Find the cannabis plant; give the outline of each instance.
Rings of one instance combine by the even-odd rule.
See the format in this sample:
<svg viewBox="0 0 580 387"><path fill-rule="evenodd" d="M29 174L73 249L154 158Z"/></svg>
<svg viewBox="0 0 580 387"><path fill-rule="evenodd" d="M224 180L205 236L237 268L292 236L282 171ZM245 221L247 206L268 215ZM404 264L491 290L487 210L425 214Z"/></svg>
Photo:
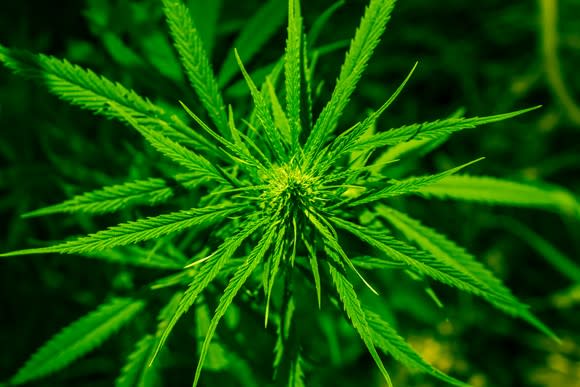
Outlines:
<svg viewBox="0 0 580 387"><path fill-rule="evenodd" d="M482 157L434 174L401 177L405 161L436 149L453 133L514 117L536 107L492 116L464 118L457 114L443 119L388 129L377 126L379 118L400 94L416 66L383 104L354 124L340 121L391 15L394 0L371 0L350 43L329 101L321 101L321 89L314 70L321 53L310 41L337 7L331 7L306 34L298 0L288 0L286 51L258 85L244 66L257 49L239 53L234 46L231 57L246 83L252 105L249 111L225 103L221 87L237 75L228 65L217 77L189 9L179 0L163 0L163 9L180 62L200 104L196 106L156 104L132 90L64 60L0 46L0 61L15 72L39 81L65 101L121 123L137 131L149 145L174 164L163 168L167 175L107 186L23 215L33 217L63 213L106 214L133 206L179 203L180 210L129 221L65 242L5 253L3 257L31 254L63 253L153 269L160 277L133 294L109 299L92 312L69 325L40 348L10 380L9 384L25 384L68 366L146 310L158 309L158 325L136 343L116 382L116 386L147 386L157 384L166 343L177 322L191 310L206 310L215 294L225 285L209 323L196 322L203 334L192 384L196 387L209 358L220 355L247 364L241 341L248 345L259 336L270 336L274 354L270 378L260 383L238 368L231 369L244 385L270 383L302 387L315 372L309 344L300 333L302 321L316 322L317 317L340 311L353 327L389 386L393 385L382 359L383 354L453 385L466 385L429 365L396 331L380 308L372 308L372 298L388 297L389 288L378 288L371 278L376 271L393 270L400 276L437 281L479 297L511 316L520 318L557 340L556 336L479 261L447 237L401 211L399 197L412 195L537 208L578 216L580 207L573 194L554 186L529 184L459 173ZM226 312L236 306L248 314L262 313L264 326L252 326L248 339L233 335L237 325ZM224 316L231 335L216 335Z"/></svg>

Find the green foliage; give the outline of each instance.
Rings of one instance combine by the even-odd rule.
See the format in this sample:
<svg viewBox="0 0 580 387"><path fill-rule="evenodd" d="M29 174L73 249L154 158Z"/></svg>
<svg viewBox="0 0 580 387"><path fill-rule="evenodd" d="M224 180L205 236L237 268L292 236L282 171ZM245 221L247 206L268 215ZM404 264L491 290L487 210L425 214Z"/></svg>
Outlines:
<svg viewBox="0 0 580 387"><path fill-rule="evenodd" d="M13 384L22 384L40 378L64 368L81 356L87 353L95 348L117 331L125 324L132 320L145 305L143 301L139 300L118 298L102 305L96 310L90 313L66 327L40 348L13 377L9 382Z"/></svg>
<svg viewBox="0 0 580 387"><path fill-rule="evenodd" d="M552 210L571 217L580 217L580 206L575 195L558 186L455 174L483 158L437 173L407 177L406 158L417 149L432 151L455 132L512 118L537 108L484 117L465 118L455 115L445 119L382 130L379 118L402 92L416 66L385 103L362 120L344 130L340 121L383 33L395 3L390 0L370 0L349 47L329 100L322 104L314 85L316 51L304 27L300 1L289 0L286 48L282 60L269 69L260 88L241 60L248 63L279 25L283 16L279 0L268 1L240 32L235 44L240 49L229 51L217 78L209 58L215 37L208 25L205 36L198 30L188 7L179 0L163 0L163 10L180 62L201 105L167 107L161 100L157 104L91 71L50 56L36 55L0 46L0 61L13 71L38 80L65 101L118 121L136 131L151 147L176 165L158 167L166 176L158 178L140 176L120 184L109 185L25 214L26 218L59 213L100 214L127 210L135 204L181 206L191 208L143 216L66 242L4 253L1 257L34 254L64 253L157 270L175 271L134 292L140 297L115 299L66 328L43 346L10 381L18 385L64 368L102 342L146 305L141 297L166 298L163 288L180 288L159 313L157 330L141 334L116 382L117 386L150 386L161 378L159 358L178 322L191 308L217 306L199 346L199 358L192 385L197 386L214 340L219 340L224 365L234 358L239 367L230 372L247 384L270 383L272 378L252 379L251 361L239 352L262 333L218 334L218 329L241 330L254 314L264 312L265 332L275 337L274 379L277 383L299 386L308 385L310 358L297 319L322 322L326 304L341 307L389 386L393 385L378 349L407 365L454 385L466 385L431 366L385 321L381 308L371 307L384 289L375 289L357 267L366 270L383 269L400 276L399 268L421 281L429 278L483 299L504 312L524 320L552 338L558 339L489 269L449 238L396 209L408 194ZM249 91L251 108L226 106L221 89L236 76L236 62ZM317 35L329 16L341 5L339 1L320 17L311 34ZM371 299L358 289L359 281L374 293ZM270 320L278 327L275 334L267 330ZM389 147L378 159L373 150ZM316 104L323 106L315 120L313 111ZM199 117L209 116L209 124Z"/></svg>

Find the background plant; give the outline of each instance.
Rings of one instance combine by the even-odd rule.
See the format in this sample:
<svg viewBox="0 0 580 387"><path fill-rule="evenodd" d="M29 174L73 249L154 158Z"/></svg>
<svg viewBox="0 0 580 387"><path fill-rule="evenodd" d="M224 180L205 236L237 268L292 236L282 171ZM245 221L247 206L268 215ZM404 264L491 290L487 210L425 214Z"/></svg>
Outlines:
<svg viewBox="0 0 580 387"><path fill-rule="evenodd" d="M91 153L86 151L86 150L91 148L86 148L86 141L82 141L82 139L76 143L78 144L76 145L78 149L77 153L79 157L85 157L89 160L91 159L90 154ZM147 164L149 163L144 163L140 165L137 158L137 161L133 160L131 165L137 165L133 173L137 174L137 178L139 176L149 176L150 174L143 172L150 172L152 171L147 171L143 169L143 164ZM89 223L87 223L88 219L83 219L84 225L81 226L85 226L87 230L93 231L98 228L98 227ZM73 170L69 174L77 176L77 178L80 178L81 174L77 171L77 167L75 166L79 164L80 163L74 163L75 167L72 168L70 166L69 169L69 171ZM404 173L408 171L409 170L413 170L414 166L413 164L412 164L405 168L401 168L401 170L397 172L400 173ZM66 169L66 167L67 163L60 162L56 165L59 165L61 169ZM52 237L55 238L60 238L67 233L54 233L56 234ZM119 271L117 267L113 268L112 268L111 272L115 273L119 273ZM360 99L354 99L352 105L357 105L355 104L360 103ZM463 140L470 136L463 136L461 139L462 146L466 142ZM132 152L126 152L127 154L132 156L139 153L135 152L131 153ZM53 160L56 152L46 152L50 155L52 154ZM114 126L109 130L109 133L114 133L113 130L116 130ZM95 154L101 154L101 149L96 148L99 149L95 151ZM410 291L409 286L401 286L402 288L407 290ZM106 219L108 220L101 222L104 224L110 224L109 219ZM380 103L368 104L371 106L376 106L380 105L381 101ZM118 165L122 165L125 163L124 160L120 160ZM94 184L88 184L88 188L94 188ZM72 140L71 142L70 140L71 147L74 147L74 140ZM116 154L120 153L118 151L116 152L113 150L110 154ZM402 98L398 100L398 103L403 102L405 100ZM95 162L94 160L96 159L101 160L101 158L93 157L93 162ZM34 182L38 182L37 180L33 179L27 179L30 181L31 180ZM412 59L406 64L412 63L414 59ZM438 214L437 218L442 218L441 214ZM52 131L56 134L60 133L58 132L60 131ZM124 286L122 280L121 282L121 287ZM147 155L153 157L153 151L152 153L151 151L151 155ZM103 176L103 180L107 180L107 178ZM110 141L111 144L115 143L115 141ZM399 77L403 72L402 70L399 74ZM126 215L122 214L121 217L122 218ZM145 157L141 159L146 159L149 157ZM107 131L103 131L103 133L107 133ZM503 132L500 136L504 136ZM11 152L7 152L8 156ZM113 166L112 170L114 171L115 169ZM86 180L83 184L87 184ZM28 209L34 206L31 206L26 209ZM460 148L464 150L465 147ZM535 244L539 246L538 242ZM432 118L434 116L432 116L428 118ZM112 160L115 157L111 157ZM151 166L147 167L151 169ZM96 169L101 169L102 171L102 168L98 168ZM91 179L95 179L92 177L91 175ZM418 210L414 210L418 212L420 211ZM134 215L130 216L134 218ZM517 228L511 228L515 230ZM552 253L552 257L555 256ZM449 308L449 305L447 305L447 308ZM57 152L56 154L60 153L61 152ZM68 163L69 166L72 164ZM91 165L89 164L84 164L87 165ZM416 80L413 82L417 82ZM440 116L440 112L438 112L439 114ZM157 95L158 93L154 94ZM467 151L464 152L468 153ZM450 148L452 148L451 145ZM458 159L460 159L459 156ZM141 169L141 171L138 170ZM142 175L139 174L142 173ZM430 210L432 210L431 207ZM445 224L445 222L442 223ZM494 233L497 234L497 232ZM423 318L425 318L424 315ZM393 28L395 27L390 27ZM489 156L488 159L489 161ZM486 163L488 162L487 160ZM157 171L160 172L162 171ZM109 182L108 180L107 183Z"/></svg>

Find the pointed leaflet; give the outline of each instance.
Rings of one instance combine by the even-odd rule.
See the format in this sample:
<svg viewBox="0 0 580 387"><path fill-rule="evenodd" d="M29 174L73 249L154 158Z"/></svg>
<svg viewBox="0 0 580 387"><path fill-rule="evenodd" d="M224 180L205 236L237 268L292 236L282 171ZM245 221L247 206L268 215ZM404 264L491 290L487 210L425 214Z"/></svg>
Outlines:
<svg viewBox="0 0 580 387"><path fill-rule="evenodd" d="M143 301L126 298L116 298L102 305L97 309L71 324L63 329L36 352L17 373L10 381L11 384L22 384L42 377L66 367L78 358L94 349L132 319L145 305Z"/></svg>
<svg viewBox="0 0 580 387"><path fill-rule="evenodd" d="M80 212L90 214L101 214L115 211L126 207L136 203L144 203L152 205L165 201L174 196L176 190L181 187L190 189L198 185L200 179L198 175L194 174L179 174L172 179L154 178L150 178L146 180L138 180L105 187L76 196L59 204L52 205L26 213L22 217L31 217L48 215L58 213L69 213Z"/></svg>
<svg viewBox="0 0 580 387"><path fill-rule="evenodd" d="M317 172L322 173L336 162L340 157L344 154L350 151L355 146L358 141L362 139L364 134L369 132L369 128L374 128L377 120L382 114L394 101L403 90L417 66L416 62L407 76L387 101L377 110L371 114L363 121L356 124L348 130L340 134L333 142L328 156L324 158L320 166L317 166ZM359 149L362 151L369 151L369 149Z"/></svg>
<svg viewBox="0 0 580 387"><path fill-rule="evenodd" d="M282 162L286 160L287 156L281 140L281 135L275 125L268 105L262 93L258 90L256 86L245 69L237 52L235 50L236 59L249 88L253 99L256 111L256 115L259 121L265 130L266 140L271 146L279 162Z"/></svg>
<svg viewBox="0 0 580 387"><path fill-rule="evenodd" d="M361 140L354 147L354 149L362 149L377 148L389 145L394 145L411 140L434 139L440 138L461 130L474 128L481 125L497 122L517 116L539 108L540 106L530 108L502 114L484 117L460 118L453 117L441 120L410 125L392 129L378 133L372 137Z"/></svg>
<svg viewBox="0 0 580 387"><path fill-rule="evenodd" d="M348 316L357 332L362 339L364 343L380 370L386 381L388 386L392 387L392 382L375 347L372 337L372 333L363 310L359 299L352 285L342 273L329 264L330 274L340 299Z"/></svg>
<svg viewBox="0 0 580 387"><path fill-rule="evenodd" d="M108 249L118 246L133 244L183 230L190 227L207 225L218 222L240 210L239 206L213 206L197 209L184 210L120 224L87 236L53 246L43 248L27 249L1 254L0 257L29 254L60 253L82 253Z"/></svg>
<svg viewBox="0 0 580 387"><path fill-rule="evenodd" d="M378 295L378 293L366 280L358 271L342 248L337 238L336 232L332 226L323 218L306 211L306 215L309 220L320 233L325 243L336 252L339 258L353 271L372 292Z"/></svg>
<svg viewBox="0 0 580 387"><path fill-rule="evenodd" d="M355 206L409 193L412 193L420 191L425 187L435 183L448 176L453 174L466 167L483 159L483 158L477 159L462 165L437 174L408 178L400 181L396 181L384 188L377 190L370 190L357 197L350 201L350 206Z"/></svg>
<svg viewBox="0 0 580 387"><path fill-rule="evenodd" d="M420 188L419 193L427 197L447 198L457 200L463 200L495 205L505 205L538 208L560 212L567 215L580 218L580 204L577 198L570 192L560 187L543 183L525 183L483 176L458 175L460 176L448 176L432 185Z"/></svg>
<svg viewBox="0 0 580 387"><path fill-rule="evenodd" d="M226 109L208 57L204 49L202 40L194 24L188 9L180 0L163 0L164 10L174 41L175 46L180 56L184 68L192 86L209 115L214 123L223 135L228 135Z"/></svg>
<svg viewBox="0 0 580 387"><path fill-rule="evenodd" d="M471 276L428 253L424 251L420 251L409 245L392 237L386 233L363 227L335 217L330 219L341 228L381 251L395 261L403 262L416 271L448 285L481 297L500 309L512 315L521 317L549 336L557 340L553 332L537 319L527 310L527 306L520 303L512 296L508 296L490 291L487 286L482 286L479 281L473 280Z"/></svg>
<svg viewBox="0 0 580 387"><path fill-rule="evenodd" d="M477 282L482 286L504 298L511 299L515 303L520 303L495 275L487 269L470 254L443 235L430 228L423 225L418 221L392 208L380 204L376 209L377 213L387 220L409 240L414 242L424 250L428 252L438 259L471 277L473 281Z"/></svg>
<svg viewBox="0 0 580 387"><path fill-rule="evenodd" d="M140 123L117 108L116 103L110 106L114 110L118 110L121 116L140 133L141 133L150 144L161 153L185 168L197 173L200 177L204 177L224 183L229 183L218 171L213 164L206 159L160 133L140 124Z"/></svg>
<svg viewBox="0 0 580 387"><path fill-rule="evenodd" d="M269 229L263 236L248 256L244 264L240 266L228 284L221 298L215 313L212 319L202 346L193 384L195 387L199 380L204 361L207 355L211 341L221 319L239 291L262 260L268 250L277 231L276 224L270 224Z"/></svg>
<svg viewBox="0 0 580 387"><path fill-rule="evenodd" d="M504 299L511 305L519 305L523 307L514 308L503 302L499 303L489 300L497 307L511 314L522 318L543 331L544 326L528 311L503 283L471 255L441 234L400 212L385 206L377 206L377 212L403 233L407 239L415 242L423 249L442 262L469 276L482 287Z"/></svg>
<svg viewBox="0 0 580 387"><path fill-rule="evenodd" d="M72 104L105 116L123 119L119 115L109 109L111 103L117 103L127 115L154 127L158 127L161 123L165 123L164 134L174 140L195 145L208 143L201 136L190 129L175 117L171 117L161 108L121 85L66 61L43 55L35 55L25 52L8 49L0 44L0 61L15 72L20 73L29 78L38 79L55 95Z"/></svg>
<svg viewBox="0 0 580 387"><path fill-rule="evenodd" d="M245 239L249 237L259 228L266 224L266 220L260 219L258 220L251 220L242 225L239 232L228 238L224 242L217 250L207 258L189 285L187 290L183 294L178 307L165 327L160 337L158 344L154 353L150 360L151 365L160 351L173 328L182 315L186 313L196 300L198 295L207 287L220 272L224 265L233 255Z"/></svg>
<svg viewBox="0 0 580 387"><path fill-rule="evenodd" d="M301 232L301 238L307 250L316 290L319 310L321 307L321 290L322 288L320 275L318 262L314 245L309 242L304 236Z"/></svg>
<svg viewBox="0 0 580 387"><path fill-rule="evenodd" d="M431 139L427 138L420 140L415 139L399 143L383 150L380 154L375 157L371 167L372 173L379 174L385 164L400 159L407 154L412 153L414 157L424 156L444 144L449 139L450 135L443 135L435 139ZM460 118L464 113L464 109L460 108L451 114L448 118Z"/></svg>
<svg viewBox="0 0 580 387"><path fill-rule="evenodd" d="M417 369L440 379L445 382L456 386L469 387L469 385L449 376L438 370L428 363L386 322L377 314L366 308L363 309L369 326L372 339L376 346L386 353L392 355L395 359L411 369Z"/></svg>
<svg viewBox="0 0 580 387"><path fill-rule="evenodd" d="M346 56L330 100L321 112L307 141L305 148L305 154L311 154L321 148L327 137L334 132L340 116L348 103L351 96L384 30L394 5L394 0L371 0L356 32Z"/></svg>
<svg viewBox="0 0 580 387"><path fill-rule="evenodd" d="M301 57L302 19L300 9L300 0L290 0L288 3L288 34L286 43L285 68L286 109L290 126L290 132L294 134L300 133L301 129L300 110L302 102L301 89Z"/></svg>
<svg viewBox="0 0 580 387"><path fill-rule="evenodd" d="M283 109L281 105L270 77L267 77L265 83L266 90L268 93L266 94L268 98L271 105L273 115L274 123L281 133L282 137L286 144L291 145L292 141L293 134L290 128L290 124Z"/></svg>
<svg viewBox="0 0 580 387"><path fill-rule="evenodd" d="M279 270L282 259L285 252L285 245L284 247L286 228L284 224L283 224L278 232L276 239L273 253L267 265L266 264L264 270L269 269L268 273L266 273L267 279L265 282L266 299L265 320L265 326L266 328L269 320L269 311L271 296L276 277Z"/></svg>
<svg viewBox="0 0 580 387"><path fill-rule="evenodd" d="M233 143L216 133L210 128L194 113L182 102L180 100L179 102L188 115L207 133L219 143L227 148L228 151L220 147L218 151L222 152L225 156L231 159L235 162L239 164L240 167L245 167L245 165L250 165L259 168L263 168L259 161L252 156L244 145L240 145L237 141ZM228 124L228 130L232 127ZM239 136L242 132L237 132ZM232 155L229 151L233 152Z"/></svg>

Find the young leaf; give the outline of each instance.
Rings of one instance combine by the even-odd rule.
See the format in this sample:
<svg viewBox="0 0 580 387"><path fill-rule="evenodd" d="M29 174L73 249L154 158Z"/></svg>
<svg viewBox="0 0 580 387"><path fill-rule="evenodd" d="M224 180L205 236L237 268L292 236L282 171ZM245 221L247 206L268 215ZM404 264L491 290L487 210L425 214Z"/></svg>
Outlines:
<svg viewBox="0 0 580 387"><path fill-rule="evenodd" d="M355 206L392 197L415 192L422 191L423 188L435 183L446 177L451 175L466 167L483 159L483 157L445 171L438 174L415 177L408 178L400 181L396 181L384 188L377 190L371 190L351 200L349 206Z"/></svg>
<svg viewBox="0 0 580 387"><path fill-rule="evenodd" d="M339 118L344 110L377 44L384 30L394 5L394 0L371 0L367 7L347 53L330 100L323 109L312 130L305 145L305 153L311 155L320 149L327 137L333 133L338 123Z"/></svg>
<svg viewBox="0 0 580 387"><path fill-rule="evenodd" d="M372 339L376 346L386 353L391 354L395 359L411 369L417 369L452 385L464 387L469 387L469 385L449 376L438 370L428 363L386 322L377 314L366 308L363 309L369 326Z"/></svg>
<svg viewBox="0 0 580 387"><path fill-rule="evenodd" d="M357 143L370 128L374 128L378 119L382 114L394 101L403 90L417 66L417 62L415 64L407 76L387 101L376 111L371 114L363 121L358 123L348 130L340 134L332 143L329 153L317 167L318 173L322 173L328 168L334 164L335 160L339 159L344 154L350 151ZM369 151L368 149L364 149L364 151Z"/></svg>
<svg viewBox="0 0 580 387"><path fill-rule="evenodd" d="M192 86L212 120L222 134L227 136L228 132L226 110L223 100L208 57L204 49L202 40L194 24L188 9L180 0L163 0L164 10L172 35L176 49L180 55L181 61Z"/></svg>
<svg viewBox="0 0 580 387"><path fill-rule="evenodd" d="M429 197L445 198L477 202L494 205L505 205L538 208L560 212L566 215L580 218L580 204L577 198L570 192L554 185L517 182L490 177L480 176L459 175L457 176L448 176L434 184L420 188L419 194Z"/></svg>
<svg viewBox="0 0 580 387"><path fill-rule="evenodd" d="M98 346L132 319L145 305L143 301L126 298L116 298L102 305L97 309L71 324L63 329L36 352L16 374L10 381L11 384L22 384L50 374L67 366L78 358L89 352Z"/></svg>
<svg viewBox="0 0 580 387"><path fill-rule="evenodd" d="M262 260L267 252L278 229L275 224L271 224L269 231L265 233L258 243L250 253L243 265L240 266L228 284L221 298L218 306L209 326L206 336L201 348L200 355L195 374L193 386L197 386L205 358L207 355L211 341L221 319L239 291Z"/></svg>
<svg viewBox="0 0 580 387"><path fill-rule="evenodd" d="M61 253L88 253L100 250L110 249L117 246L133 244L143 241L157 238L195 226L207 225L218 222L240 210L239 206L217 206L186 210L161 215L120 224L87 236L53 246L48 247L22 250L1 254L0 257L30 254Z"/></svg>
<svg viewBox="0 0 580 387"><path fill-rule="evenodd" d="M392 387L392 382L375 347L375 343L373 342L372 333L357 295L352 285L342 273L329 264L330 274L338 294L346 312L352 323L354 328L362 339L386 381L388 386Z"/></svg>
<svg viewBox="0 0 580 387"><path fill-rule="evenodd" d="M496 122L511 118L531 111L539 108L540 106L534 107L497 115L484 117L460 118L453 117L421 124L415 124L404 126L378 133L371 137L360 141L352 148L357 149L362 149L377 148L389 145L396 145L403 142L412 140L435 139L443 137L464 129L470 129L482 125Z"/></svg>
<svg viewBox="0 0 580 387"><path fill-rule="evenodd" d="M302 20L299 0L290 0L288 3L289 10L288 17L288 35L286 44L285 65L286 109L290 126L290 132L296 134L300 133L301 129L300 110L302 102L301 83L301 56Z"/></svg>
<svg viewBox="0 0 580 387"><path fill-rule="evenodd" d="M251 92L252 97L255 105L256 113L258 119L265 130L266 140L271 146L277 159L281 162L286 160L287 156L281 140L282 138L280 131L276 128L268 105L262 93L258 90L256 86L245 69L243 64L236 50L236 57L239 66Z"/></svg>

